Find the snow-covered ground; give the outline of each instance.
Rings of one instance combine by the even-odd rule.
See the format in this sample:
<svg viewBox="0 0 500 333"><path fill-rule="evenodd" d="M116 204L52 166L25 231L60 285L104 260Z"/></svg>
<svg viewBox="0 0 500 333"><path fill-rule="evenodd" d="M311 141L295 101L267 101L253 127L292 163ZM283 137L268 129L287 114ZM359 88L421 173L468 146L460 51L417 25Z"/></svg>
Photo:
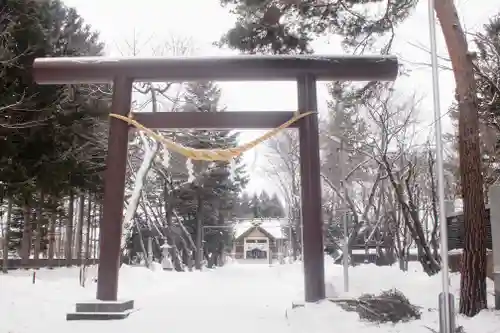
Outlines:
<svg viewBox="0 0 500 333"><path fill-rule="evenodd" d="M122 267L120 281L120 297L135 299L137 311L124 320L116 321L65 321L65 314L73 309L75 302L95 298L95 283L89 281L86 288L79 287L77 268L62 268L54 270L39 270L36 275L36 283L32 284L32 273L27 271L14 271L6 275L0 275L0 333L66 332L77 333L117 332L121 333L154 332L185 333L202 332L232 333L269 332L280 333L385 332L431 332L425 326L438 329L437 296L440 289L440 277L429 278L414 264L408 273L403 273L395 267L358 266L350 270L351 297L365 293L377 293L383 289L397 288L404 292L411 302L422 307L423 315L422 320L393 325L377 325L359 321L357 314L345 312L333 303L326 301L292 309L292 303L301 300L303 287L301 264L274 265L252 265L235 263L213 271L186 273L151 271L141 267ZM489 333L500 332L500 314L490 310L481 313L473 319L458 318L458 324L463 325L467 333ZM328 263L326 273L329 293L342 296L342 267ZM452 291L457 295L459 276L452 276ZM89 280L95 275L95 268L88 272Z"/></svg>

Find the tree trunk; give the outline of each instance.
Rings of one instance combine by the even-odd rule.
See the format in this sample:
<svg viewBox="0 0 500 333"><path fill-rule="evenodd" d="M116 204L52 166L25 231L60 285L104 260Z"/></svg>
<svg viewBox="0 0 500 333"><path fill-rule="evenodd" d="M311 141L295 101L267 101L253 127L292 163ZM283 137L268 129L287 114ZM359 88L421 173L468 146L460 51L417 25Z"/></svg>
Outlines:
<svg viewBox="0 0 500 333"><path fill-rule="evenodd" d="M94 202L93 209L93 213L91 227L91 254L90 256L93 261L94 265L96 263L97 253L97 229L99 226L100 216L100 212L98 212L98 206L100 209L100 202ZM96 198L96 200L100 200L98 199Z"/></svg>
<svg viewBox="0 0 500 333"><path fill-rule="evenodd" d="M428 243L425 241L425 237L421 221L418 220L417 211L411 210L405 205L404 210L405 214L408 214L412 218L405 217L405 223L417 247L418 253L418 259L422 266L424 270L428 275L432 275L437 274L440 270L440 264L433 255ZM411 221L411 220L413 220L413 225ZM406 251L408 252L408 248Z"/></svg>
<svg viewBox="0 0 500 333"><path fill-rule="evenodd" d="M57 245L56 249L57 257L58 262L64 255L64 238L63 225L65 225L65 223L60 222L64 220L64 219L59 212L56 219L57 221L56 225L58 238L57 239Z"/></svg>
<svg viewBox="0 0 500 333"><path fill-rule="evenodd" d="M407 261L408 255L408 243L407 245L408 239L408 227L404 223L403 230L401 249L401 253L399 259L399 267L401 271L407 271L408 269ZM401 210L401 208L398 208L398 215L402 215ZM401 220L401 216L398 216L398 220L402 221ZM399 204L398 207L400 206Z"/></svg>
<svg viewBox="0 0 500 333"><path fill-rule="evenodd" d="M430 248L426 241L426 239L418 211L418 207L416 207L410 196L410 188L406 184L406 192L402 185L394 176L390 170L390 166L386 156L384 156L383 161L388 172L388 177L392 185L399 206L401 210L401 217L407 229L413 240L414 240L418 250L418 258L425 272L429 275L437 274L440 270L440 264L434 257ZM405 253L409 250L405 247Z"/></svg>
<svg viewBox="0 0 500 333"><path fill-rule="evenodd" d="M395 244L394 237L389 225L389 227L386 227L386 232L385 230L383 238L384 240L383 242L384 246L384 255L388 263L388 265L392 265L395 261Z"/></svg>
<svg viewBox="0 0 500 333"><path fill-rule="evenodd" d="M203 202L200 196L198 196L197 201L196 224L196 241L195 264L195 269L201 270L201 264L203 253L203 225Z"/></svg>
<svg viewBox="0 0 500 333"><path fill-rule="evenodd" d="M88 197L87 213L86 220L86 226L85 247L85 266L88 266L90 257L90 242L91 236L92 220L91 222L92 216L92 196L89 192Z"/></svg>
<svg viewBox="0 0 500 333"><path fill-rule="evenodd" d="M43 212L45 195L41 190L39 201L37 206L36 217L35 222L36 220L36 233L34 241L34 266L39 268L39 260L40 254L42 247L42 226L44 222L43 219Z"/></svg>
<svg viewBox="0 0 500 333"><path fill-rule="evenodd" d="M431 189L432 216L433 224L432 231L430 237L430 243L432 247L433 254L435 258L439 257L438 249L439 247L437 235L438 227L439 223L438 204L438 196L436 190L436 183L434 175L434 167L435 163L431 152L429 149L429 159L428 157L429 165L429 174ZM429 235L427 227L426 229L426 235Z"/></svg>
<svg viewBox="0 0 500 333"><path fill-rule="evenodd" d="M177 248L176 239L172 230L173 226L172 220L173 218L173 206L171 203L172 199L168 187L168 182L166 177L164 176L163 188L165 211L165 223L166 239L167 243L170 247L168 251L172 261L175 271L185 271Z"/></svg>
<svg viewBox="0 0 500 333"><path fill-rule="evenodd" d="M192 248L190 248L184 236L180 235L180 242L182 246L182 257L184 265L187 266L189 272L193 270L193 263Z"/></svg>
<svg viewBox="0 0 500 333"><path fill-rule="evenodd" d="M72 252L73 229L74 207L74 196L73 192L70 193L69 204L67 222L65 232L65 254L66 266L69 267L72 265L73 251Z"/></svg>
<svg viewBox="0 0 500 333"><path fill-rule="evenodd" d="M456 95L459 111L459 155L464 218L464 249L461 268L460 303L459 312L468 316L473 316L483 309L487 308L486 275L486 242L485 211L479 135L479 122L476 104L476 88L472 60L469 54L465 35L461 27L455 6L452 0L440 0L435 2L435 11L440 23L452 65L456 84Z"/></svg>
<svg viewBox="0 0 500 333"><path fill-rule="evenodd" d="M24 223L21 244L21 264L23 268L28 268L31 251L32 243L31 219L31 213L30 215L31 208L26 200L22 208L23 212Z"/></svg>
<svg viewBox="0 0 500 333"><path fill-rule="evenodd" d="M148 253L146 247L144 243L145 238L146 238L143 234L139 225L140 224L134 224L135 228L136 226L139 242L141 248L142 258L144 259L145 267L149 268L150 267L149 262ZM150 236L148 231L148 240Z"/></svg>
<svg viewBox="0 0 500 333"><path fill-rule="evenodd" d="M51 214L49 222L49 227L48 248L48 267L51 267L50 268L54 266L54 261L53 263L54 257L55 248L56 232L56 224L57 214L54 210ZM55 199L51 199L54 206L55 206Z"/></svg>
<svg viewBox="0 0 500 333"><path fill-rule="evenodd" d="M85 200L85 196L82 192L82 194L80 194L78 202L79 202L78 213L78 222L76 237L76 256L78 264L80 267L82 264L83 240L83 230L84 218Z"/></svg>
<svg viewBox="0 0 500 333"><path fill-rule="evenodd" d="M224 253L225 245L225 241L219 238L218 244L215 253L216 259L214 264L220 267L223 266ZM220 207L219 206L218 213L218 225L223 226L225 225L225 218L223 213ZM225 233L223 233L223 234L225 238Z"/></svg>
<svg viewBox="0 0 500 333"><path fill-rule="evenodd" d="M125 252L127 239L131 237L136 222L134 218L140 203L143 192L143 188L147 181L147 176L152 167L160 146L156 141L150 146L147 138L142 133L140 137L144 147L144 156L141 164L135 175L134 185L131 196L128 202L123 222L123 232L121 240L122 252Z"/></svg>
<svg viewBox="0 0 500 333"><path fill-rule="evenodd" d="M95 259L98 260L100 255L99 249L100 239L100 230L100 226L103 220L103 202L101 198L99 199L98 220L95 224L94 231L96 239L95 246L94 251L95 249ZM98 232L99 229L99 234Z"/></svg>
<svg viewBox="0 0 500 333"><path fill-rule="evenodd" d="M297 189L296 175L293 171L291 174L292 192L292 199L293 205L292 210L293 230L291 231L292 237L292 250L293 260L296 261L298 256L301 252L301 239L302 233L301 222L301 204L299 200L296 199L300 196L298 187Z"/></svg>
<svg viewBox="0 0 500 333"><path fill-rule="evenodd" d="M167 231L166 235L168 240L172 242L172 247L168 250L173 260L173 264L176 271L184 271L184 265L187 265L189 271L192 271L193 265L193 250L196 250L196 246L190 234L185 227L182 221L175 215L174 208L172 204L172 194L173 188L168 189L168 179L166 174L162 174L164 181L164 186L165 216L167 227ZM173 220L174 216L177 217L177 223L181 233L179 234L173 232ZM179 242L182 247L182 254L178 247Z"/></svg>
<svg viewBox="0 0 500 333"><path fill-rule="evenodd" d="M7 273L8 271L9 255L9 247L10 231L10 227L12 212L12 200L9 196L8 200L7 213L7 217L5 225L4 233L3 254L3 265L2 269L3 273Z"/></svg>

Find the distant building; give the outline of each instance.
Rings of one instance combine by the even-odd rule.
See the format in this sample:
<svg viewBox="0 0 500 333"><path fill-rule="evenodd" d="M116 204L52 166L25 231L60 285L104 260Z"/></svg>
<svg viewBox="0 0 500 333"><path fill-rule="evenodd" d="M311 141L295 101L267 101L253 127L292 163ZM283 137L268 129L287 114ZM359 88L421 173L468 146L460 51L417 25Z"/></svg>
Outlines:
<svg viewBox="0 0 500 333"><path fill-rule="evenodd" d="M285 231L289 225L289 220L286 218L266 218L258 219L240 219L236 221L234 230L233 254L235 259L261 259L278 258L288 250L288 243Z"/></svg>

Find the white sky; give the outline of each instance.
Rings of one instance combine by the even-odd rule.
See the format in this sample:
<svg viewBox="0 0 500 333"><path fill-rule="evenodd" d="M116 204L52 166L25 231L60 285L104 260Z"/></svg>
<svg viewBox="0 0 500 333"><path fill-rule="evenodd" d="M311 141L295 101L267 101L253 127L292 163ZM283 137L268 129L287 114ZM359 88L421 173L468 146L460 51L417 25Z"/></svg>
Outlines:
<svg viewBox="0 0 500 333"><path fill-rule="evenodd" d="M107 54L120 56L120 52L128 52L122 48L125 40L132 41L134 34L142 46L141 55L151 55L151 49L174 36L193 38L199 55L213 55L228 54L228 51L219 50L211 44L233 25L234 19L225 9L220 7L219 0L143 0L139 1L115 0L63 0L67 5L77 8L81 16L95 29L101 32L101 38L107 45ZM411 95L415 93L422 98L421 113L422 133L433 133L432 84L430 68L422 64L430 63L429 54L412 45L419 45L429 50L429 35L427 27L427 1L421 1L415 13L398 29L393 51L407 67L412 70L409 76L398 78L397 87L401 93ZM297 106L295 83L283 82L264 83L256 82L248 83L236 82L234 83L219 83L223 93L222 102L230 111L251 110L296 110ZM469 0L458 0L457 4L462 23L469 33L480 31L490 16L499 12L498 1L488 0L473 1ZM248 191L259 191L263 189L274 192L275 188L262 174L262 167L266 162L262 147L250 152L245 156L249 171L254 175L248 187ZM452 73L448 71L440 71L440 85L442 113L446 113L454 95L454 85ZM317 54L342 54L337 38L333 38L319 40L313 45ZM318 104L321 111L326 108L327 93L324 82L318 85ZM441 56L447 56L440 30L438 27L438 49ZM258 131L250 131L243 134L243 140L248 140L254 137ZM446 118L444 126L447 131L452 128Z"/></svg>

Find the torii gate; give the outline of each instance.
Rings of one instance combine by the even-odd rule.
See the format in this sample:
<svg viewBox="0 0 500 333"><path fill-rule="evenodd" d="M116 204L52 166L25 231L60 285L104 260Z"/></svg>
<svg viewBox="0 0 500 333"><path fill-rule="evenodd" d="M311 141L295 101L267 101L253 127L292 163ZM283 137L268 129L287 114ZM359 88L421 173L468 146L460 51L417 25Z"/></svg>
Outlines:
<svg viewBox="0 0 500 333"><path fill-rule="evenodd" d="M253 55L229 57L192 57L118 58L96 57L52 58L39 58L34 61L33 72L35 81L40 84L82 84L113 83L112 113L127 116L130 110L133 81L164 82L179 82L203 80L224 81L265 81L297 81L298 106L299 112L317 111L317 100L316 83L320 80L327 81L342 80L357 81L394 80L398 73L398 62L395 56L268 56ZM124 203L125 176L129 125L121 120L112 117L109 121L109 132L107 166L104 179L103 219L100 224L100 249L97 288L97 298L100 302L77 304L77 313L68 315L67 319L85 319L102 317L111 318L125 318L133 307L133 301L117 302L121 238ZM317 113L300 120L290 127L298 128L300 139L300 153L302 233L305 297L305 302L315 302L325 298L323 232L318 125ZM145 112L133 113L133 118L148 128L165 129L254 129L275 128L293 117L295 111L257 111L235 112L228 111L219 113L169 112L159 113Z"/></svg>

